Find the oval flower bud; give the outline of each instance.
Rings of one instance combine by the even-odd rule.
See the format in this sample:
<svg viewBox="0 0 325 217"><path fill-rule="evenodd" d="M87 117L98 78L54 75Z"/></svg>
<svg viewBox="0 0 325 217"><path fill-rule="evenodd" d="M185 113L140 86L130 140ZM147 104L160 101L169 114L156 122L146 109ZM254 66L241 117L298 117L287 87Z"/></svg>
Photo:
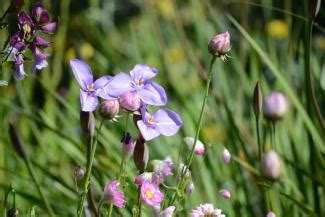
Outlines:
<svg viewBox="0 0 325 217"><path fill-rule="evenodd" d="M195 154L199 155L203 155L205 152L205 147L203 143L201 141L197 140L196 143L194 151ZM194 140L196 140L192 137L186 137L183 139L186 144L191 152L192 149L194 144Z"/></svg>
<svg viewBox="0 0 325 217"><path fill-rule="evenodd" d="M253 105L254 113L256 117L259 116L262 111L263 99L262 92L258 81L257 80L256 85L254 89L253 100Z"/></svg>
<svg viewBox="0 0 325 217"><path fill-rule="evenodd" d="M132 111L131 112L139 110L139 109L141 106L141 99L139 95L135 92L128 91L121 95L120 100L120 105L125 109L128 111Z"/></svg>
<svg viewBox="0 0 325 217"><path fill-rule="evenodd" d="M276 217L276 214L273 212L271 211L267 213L266 217Z"/></svg>
<svg viewBox="0 0 325 217"><path fill-rule="evenodd" d="M133 138L130 134L130 133L127 132L123 137L121 141L121 146L122 152L125 158L127 159L133 154L135 145L135 142Z"/></svg>
<svg viewBox="0 0 325 217"><path fill-rule="evenodd" d="M229 151L227 150L229 149L224 148L221 155L221 158L224 163L227 164L229 163L231 159L231 155Z"/></svg>
<svg viewBox="0 0 325 217"><path fill-rule="evenodd" d="M195 188L194 183L192 181L187 185L186 189L186 193L188 196L192 195L193 191L194 193Z"/></svg>
<svg viewBox="0 0 325 217"><path fill-rule="evenodd" d="M266 99L265 101L264 112L265 117L269 120L274 121L282 119L287 111L288 107L288 103L287 100L283 94L279 92L272 92Z"/></svg>
<svg viewBox="0 0 325 217"><path fill-rule="evenodd" d="M223 189L219 191L219 193L223 198L227 200L231 199L231 194L227 189Z"/></svg>
<svg viewBox="0 0 325 217"><path fill-rule="evenodd" d="M143 173L147 166L148 161L149 157L149 153L148 148L141 134L139 134L138 138L135 145L133 157L134 162L138 170L142 173Z"/></svg>
<svg viewBox="0 0 325 217"><path fill-rule="evenodd" d="M270 150L264 155L262 167L262 174L267 178L274 181L278 180L281 177L282 173L282 163L280 158L277 153L273 150Z"/></svg>
<svg viewBox="0 0 325 217"><path fill-rule="evenodd" d="M85 174L83 169L79 166L77 166L74 171L74 175L77 181L81 181L84 177Z"/></svg>
<svg viewBox="0 0 325 217"><path fill-rule="evenodd" d="M81 129L86 138L90 138L90 137L94 136L96 123L95 120L95 118L92 112L88 112L82 111L80 113L80 123Z"/></svg>
<svg viewBox="0 0 325 217"><path fill-rule="evenodd" d="M118 100L114 99L112 100L106 100L101 104L99 112L102 117L110 120L114 118L115 118L119 111L119 104Z"/></svg>
<svg viewBox="0 0 325 217"><path fill-rule="evenodd" d="M211 54L217 57L220 57L223 61L226 57L226 54L230 51L231 47L230 42L230 35L228 32L228 31L221 34L217 35L213 38L212 38L208 44L208 49Z"/></svg>

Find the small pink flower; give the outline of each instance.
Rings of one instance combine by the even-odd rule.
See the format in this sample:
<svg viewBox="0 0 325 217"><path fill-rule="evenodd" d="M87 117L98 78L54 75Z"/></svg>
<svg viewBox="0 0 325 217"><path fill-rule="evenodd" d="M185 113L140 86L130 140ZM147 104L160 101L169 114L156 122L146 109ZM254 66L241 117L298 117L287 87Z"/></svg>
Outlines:
<svg viewBox="0 0 325 217"><path fill-rule="evenodd" d="M172 206L168 207L164 210L159 212L160 213L156 216L161 217L172 217L175 210L175 206Z"/></svg>
<svg viewBox="0 0 325 217"><path fill-rule="evenodd" d="M114 204L115 206L119 208L123 208L124 207L126 203L124 195L124 193L118 189L119 183L117 180L114 180L106 184L104 191L104 198L105 202Z"/></svg>
<svg viewBox="0 0 325 217"><path fill-rule="evenodd" d="M289 104L286 98L282 93L278 92L273 92L266 98L264 108L264 114L267 119L274 121L279 120L283 118L288 109Z"/></svg>
<svg viewBox="0 0 325 217"><path fill-rule="evenodd" d="M163 193L159 191L159 187L155 184L147 181L143 183L141 187L141 197L143 201L147 204L151 206L156 206L160 204L164 198L164 197Z"/></svg>
<svg viewBox="0 0 325 217"><path fill-rule="evenodd" d="M195 154L200 155L201 155L205 154L205 147L204 145L201 141L197 140L196 143L194 151ZM189 149L190 150L192 150L194 143L194 141L195 139L191 137L186 137L184 138L184 142L185 142Z"/></svg>
<svg viewBox="0 0 325 217"><path fill-rule="evenodd" d="M134 184L139 185L139 186L143 184L145 182L152 182L153 177L153 173L151 172L145 172L141 174L137 177L136 178L134 181Z"/></svg>
<svg viewBox="0 0 325 217"><path fill-rule="evenodd" d="M130 112L136 111L140 108L141 104L141 99L137 92L126 92L120 96L120 105L125 109L128 111L132 111Z"/></svg>
<svg viewBox="0 0 325 217"><path fill-rule="evenodd" d="M229 163L231 159L231 155L229 151L225 148L224 148L222 152L222 153L221 157L223 162L226 164L228 164Z"/></svg>
<svg viewBox="0 0 325 217"><path fill-rule="evenodd" d="M266 217L276 217L276 214L273 212L271 211L267 213Z"/></svg>
<svg viewBox="0 0 325 217"><path fill-rule="evenodd" d="M170 157L166 157L165 160L154 160L152 161L153 165L153 169L155 173L156 172L161 171L164 176L168 176L173 175L173 163L171 158Z"/></svg>
<svg viewBox="0 0 325 217"><path fill-rule="evenodd" d="M230 35L228 32L228 31L221 34L217 35L209 41L208 48L209 52L214 55L214 56L219 57L223 60L228 52L229 52L231 48L230 41Z"/></svg>
<svg viewBox="0 0 325 217"><path fill-rule="evenodd" d="M186 189L186 193L188 196L192 195L193 191L194 193L195 188L194 183L192 181L187 185Z"/></svg>
<svg viewBox="0 0 325 217"><path fill-rule="evenodd" d="M227 189L223 189L219 191L219 193L224 199L229 200L231 198L231 194Z"/></svg>
<svg viewBox="0 0 325 217"><path fill-rule="evenodd" d="M191 211L190 216L191 217L200 217L204 216L219 217L225 217L224 213L223 215L221 209L215 209L212 204L208 204L202 204L197 207Z"/></svg>

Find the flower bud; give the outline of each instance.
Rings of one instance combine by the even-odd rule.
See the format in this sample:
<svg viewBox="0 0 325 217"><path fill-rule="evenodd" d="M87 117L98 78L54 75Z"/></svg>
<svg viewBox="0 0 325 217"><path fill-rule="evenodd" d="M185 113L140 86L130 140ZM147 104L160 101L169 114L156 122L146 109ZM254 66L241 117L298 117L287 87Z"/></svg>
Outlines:
<svg viewBox="0 0 325 217"><path fill-rule="evenodd" d="M280 158L277 153L273 150L270 150L264 155L262 167L262 174L267 178L274 181L278 180L281 177L282 173L282 163Z"/></svg>
<svg viewBox="0 0 325 217"><path fill-rule="evenodd" d="M134 184L138 185L142 185L145 181L151 182L153 178L153 173L151 172L145 172L141 174L137 177L136 178L134 181Z"/></svg>
<svg viewBox="0 0 325 217"><path fill-rule="evenodd" d="M309 9L310 17L313 19L315 19L319 12L321 4L321 0L309 0Z"/></svg>
<svg viewBox="0 0 325 217"><path fill-rule="evenodd" d="M83 169L79 166L77 166L74 171L74 175L77 181L81 181L84 177L85 174Z"/></svg>
<svg viewBox="0 0 325 217"><path fill-rule="evenodd" d="M19 135L16 129L12 123L9 123L9 130L10 138L15 150L19 156L23 158L25 160L29 159L28 158L27 151L26 153L25 145L23 141Z"/></svg>
<svg viewBox="0 0 325 217"><path fill-rule="evenodd" d="M96 126L95 118L92 112L88 112L82 111L80 113L80 123L81 129L83 133L86 138L90 138L90 137L94 136L95 130L95 124Z"/></svg>
<svg viewBox="0 0 325 217"><path fill-rule="evenodd" d="M186 171L185 176L183 177L187 178L191 177L191 171L189 169L185 168L185 166L182 162L179 166L178 171L178 178L180 179L185 169Z"/></svg>
<svg viewBox="0 0 325 217"><path fill-rule="evenodd" d="M125 109L128 111L132 111L131 112L139 110L139 109L141 105L141 100L139 96L136 92L125 92L120 98L120 105Z"/></svg>
<svg viewBox="0 0 325 217"><path fill-rule="evenodd" d="M186 189L186 193L188 196L192 195L193 191L194 193L195 188L194 183L192 181L187 185Z"/></svg>
<svg viewBox="0 0 325 217"><path fill-rule="evenodd" d="M203 155L205 153L205 149L204 145L201 141L197 140L196 143L194 151L195 154L199 155ZM194 143L194 141L195 139L191 137L186 137L183 139L184 141L187 145L190 151L192 150Z"/></svg>
<svg viewBox="0 0 325 217"><path fill-rule="evenodd" d="M130 134L130 133L127 132L123 137L121 141L121 146L122 152L125 158L127 159L132 155L134 151L135 143L136 143L133 138Z"/></svg>
<svg viewBox="0 0 325 217"><path fill-rule="evenodd" d="M213 38L210 41L208 45L208 49L211 54L217 57L224 59L227 53L228 52L229 52L231 48L230 41L230 35L228 32L228 31L221 34L217 35Z"/></svg>
<svg viewBox="0 0 325 217"><path fill-rule="evenodd" d="M219 191L220 197L221 195L224 199L228 200L231 199L231 194L227 189L223 189Z"/></svg>
<svg viewBox="0 0 325 217"><path fill-rule="evenodd" d="M253 107L255 116L258 117L262 111L263 99L263 97L261 89L258 81L257 80L256 85L254 89L253 102Z"/></svg>
<svg viewBox="0 0 325 217"><path fill-rule="evenodd" d="M141 173L143 173L147 165L149 157L149 154L147 146L145 143L145 141L140 133L139 135L135 145L133 157L134 157L134 162L137 168L140 172Z"/></svg>
<svg viewBox="0 0 325 217"><path fill-rule="evenodd" d="M19 216L19 212L18 209L14 208L12 208L8 210L7 213L7 217L18 217Z"/></svg>
<svg viewBox="0 0 325 217"><path fill-rule="evenodd" d="M265 117L269 120L274 121L279 120L283 118L286 112L288 107L288 103L287 100L283 94L279 92L272 92L266 99L265 101L264 112Z"/></svg>
<svg viewBox="0 0 325 217"><path fill-rule="evenodd" d="M224 163L227 164L229 163L231 159L231 155L229 151L225 148L224 148L221 155L221 158Z"/></svg>
<svg viewBox="0 0 325 217"><path fill-rule="evenodd" d="M267 213L266 217L276 217L276 214L273 212L271 211Z"/></svg>
<svg viewBox="0 0 325 217"><path fill-rule="evenodd" d="M110 120L114 118L118 114L119 110L119 104L118 100L114 99L112 100L106 100L101 104L99 112L102 117Z"/></svg>

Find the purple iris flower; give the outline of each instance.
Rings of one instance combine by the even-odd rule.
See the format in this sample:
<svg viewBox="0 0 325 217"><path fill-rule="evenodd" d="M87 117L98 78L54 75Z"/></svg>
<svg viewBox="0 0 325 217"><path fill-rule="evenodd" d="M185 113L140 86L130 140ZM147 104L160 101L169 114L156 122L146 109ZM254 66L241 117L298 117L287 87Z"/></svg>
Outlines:
<svg viewBox="0 0 325 217"><path fill-rule="evenodd" d="M167 109L161 109L157 111L152 115L146 111L146 109L144 106L141 108L142 120L137 121L137 125L144 139L147 141L151 140L157 137L161 134L165 136L172 136L176 134L179 130L183 124L181 119L178 114L171 110Z"/></svg>
<svg viewBox="0 0 325 217"><path fill-rule="evenodd" d="M112 82L108 85L110 90L110 95L116 97L120 97L124 93L128 91L135 92L139 95L143 103L150 105L154 105L158 106L165 105L167 101L167 97L165 91L161 86L154 82L150 82L150 79L157 75L158 73L157 69L141 64L137 64L130 72L130 76L124 73L120 73L115 76L112 80Z"/></svg>
<svg viewBox="0 0 325 217"><path fill-rule="evenodd" d="M73 60L70 60L70 65L75 77L81 88L80 91L80 97L81 107L82 111L94 111L98 104L98 97L108 100L114 99L113 97L109 96L107 90L106 86L111 82L111 76L104 76L94 81L91 69L88 64L83 61L76 59Z"/></svg>

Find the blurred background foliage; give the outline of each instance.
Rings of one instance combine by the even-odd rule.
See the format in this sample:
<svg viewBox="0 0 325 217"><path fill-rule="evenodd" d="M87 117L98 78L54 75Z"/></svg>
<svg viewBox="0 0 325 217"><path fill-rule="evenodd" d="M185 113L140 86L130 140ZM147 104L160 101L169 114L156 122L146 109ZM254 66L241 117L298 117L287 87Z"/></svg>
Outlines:
<svg viewBox="0 0 325 217"><path fill-rule="evenodd" d="M179 113L184 123L182 130L175 137L161 137L149 142L150 160L171 156L176 163L180 151L182 157L187 149L182 139L185 135L194 137L210 56L207 49L207 42L215 35L228 30L231 35L232 47L229 62L217 62L200 138L207 146L207 153L202 157L195 157L191 168L196 189L184 207L187 211L202 203L209 202L220 208L229 216L263 216L259 192L256 137L254 117L252 107L252 95L255 83L259 79L265 97L272 90L283 91L291 103L288 114L277 126L276 149L283 159L285 174L281 181L274 184L277 212L282 216L324 216L324 133L316 120L297 107L297 98L300 106L305 103L304 68L304 26L306 22L305 9L309 1L275 0L246 1L212 0L74 0L56 1L44 0L43 4L51 13L52 17L60 17L61 22L57 33L51 37L51 55L48 67L35 75L31 74L23 81L11 80L11 70L2 65L0 78L9 82L8 86L0 88L0 187L2 191L0 198L0 211L4 208L5 191L10 183L16 192L16 205L23 217L35 205L37 214L43 214L43 205L22 161L15 152L8 137L8 121L14 122L24 140L42 186L58 216L73 216L76 211L78 196L73 174L76 165L85 166L86 144L81 140L79 122L79 87L72 75L68 63L71 58L81 58L89 63L95 76L113 75L121 71L129 72L137 62L158 68L160 74L154 79L162 84L168 93L168 107ZM95 199L99 201L106 182L114 178L118 172L120 163L119 142L122 135L125 115L121 111L122 116L117 123L106 123L99 140L93 174ZM324 25L325 11L322 7L317 18L312 40L311 64L315 93L322 112L325 107L325 67L324 62L325 46ZM113 211L122 216L131 215L132 205L136 203L135 187L131 184L138 173L131 159L126 166L128 184L126 188L127 208ZM263 119L262 138L267 150L270 145L270 125ZM226 167L219 157L224 146L231 151L234 160ZM311 155L306 132L313 134L317 155ZM227 201L220 197L218 192L222 187L232 191L232 199ZM7 29L0 29L0 47L4 45L8 35ZM1 0L0 15L8 8L10 0ZM35 1L25 1L24 9L28 10ZM145 207L144 215L151 216L150 207ZM129 127L133 136L138 135L134 127ZM174 185L176 179L169 178L167 184ZM243 28L240 32L233 19L237 21ZM186 216L184 210L179 216Z"/></svg>

